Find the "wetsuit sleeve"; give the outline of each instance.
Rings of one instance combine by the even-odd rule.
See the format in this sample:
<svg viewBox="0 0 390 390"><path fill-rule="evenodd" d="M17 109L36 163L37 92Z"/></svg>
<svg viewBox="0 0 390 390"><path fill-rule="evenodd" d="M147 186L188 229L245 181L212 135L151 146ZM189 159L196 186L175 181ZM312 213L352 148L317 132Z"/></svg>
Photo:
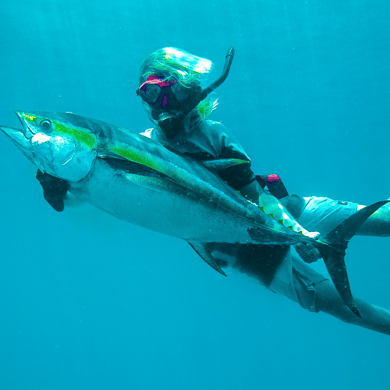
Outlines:
<svg viewBox="0 0 390 390"><path fill-rule="evenodd" d="M222 159L239 159L248 161L248 164L242 164L227 168L219 172L219 176L233 188L238 190L255 180L255 176L251 169L251 161L250 159L240 144L225 126L219 123L214 122L210 127L211 133L218 137L218 142L214 143L219 147L217 151L219 155L218 157Z"/></svg>

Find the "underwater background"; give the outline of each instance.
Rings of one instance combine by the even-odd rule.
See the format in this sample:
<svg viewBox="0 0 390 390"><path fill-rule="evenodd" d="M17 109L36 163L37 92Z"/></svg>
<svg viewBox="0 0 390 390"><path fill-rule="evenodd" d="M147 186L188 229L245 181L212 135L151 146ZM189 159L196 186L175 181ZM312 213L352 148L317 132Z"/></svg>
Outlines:
<svg viewBox="0 0 390 390"><path fill-rule="evenodd" d="M131 225L87 205L70 208L58 214L44 201L35 168L4 135L0 135L0 297L0 390L135 389L301 389L389 389L390 337L343 323L324 314L308 313L295 303L262 287L257 281L230 269L226 279L206 265L185 242ZM220 105L210 118L223 123L233 132L251 157L255 173L279 173L291 194L324 196L367 204L390 197L390 75L390 2L383 0L309 0L181 1L3 0L0 9L0 124L21 127L13 110L68 111L102 120L139 132L151 126L136 93L139 67L145 57L159 47L174 46L213 60L216 69L208 81L216 79L222 70L227 49L234 45L236 54L229 77L216 92ZM356 237L351 241L346 258L353 292L375 304L390 308L390 238ZM314 265L323 272L322 264Z"/></svg>

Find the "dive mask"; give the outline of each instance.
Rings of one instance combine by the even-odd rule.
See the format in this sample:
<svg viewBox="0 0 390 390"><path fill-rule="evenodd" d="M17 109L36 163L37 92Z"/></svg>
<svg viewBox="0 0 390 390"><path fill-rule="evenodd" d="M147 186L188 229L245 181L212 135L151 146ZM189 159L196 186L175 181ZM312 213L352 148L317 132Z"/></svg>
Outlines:
<svg viewBox="0 0 390 390"><path fill-rule="evenodd" d="M164 133L168 139L174 139L178 134L184 130L184 120L186 116L199 102L193 105L193 99L197 99L197 92L201 90L200 86L195 87L191 85L187 87L183 85L175 79L168 79L155 75L150 75L144 83L137 89L136 94L139 96L148 104L152 111L152 117L157 121L160 128Z"/></svg>
<svg viewBox="0 0 390 390"><path fill-rule="evenodd" d="M179 110L183 102L188 99L193 88L184 86L174 79L165 79L156 75L150 75L144 83L137 89L136 94L142 98L153 110Z"/></svg>

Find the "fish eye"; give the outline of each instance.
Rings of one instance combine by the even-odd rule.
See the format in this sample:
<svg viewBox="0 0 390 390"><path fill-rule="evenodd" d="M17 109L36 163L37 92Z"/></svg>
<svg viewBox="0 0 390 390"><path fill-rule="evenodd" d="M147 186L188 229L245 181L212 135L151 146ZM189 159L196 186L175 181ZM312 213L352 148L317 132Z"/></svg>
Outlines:
<svg viewBox="0 0 390 390"><path fill-rule="evenodd" d="M46 119L43 119L39 124L40 129L46 133L50 133L52 130L52 122L50 120Z"/></svg>

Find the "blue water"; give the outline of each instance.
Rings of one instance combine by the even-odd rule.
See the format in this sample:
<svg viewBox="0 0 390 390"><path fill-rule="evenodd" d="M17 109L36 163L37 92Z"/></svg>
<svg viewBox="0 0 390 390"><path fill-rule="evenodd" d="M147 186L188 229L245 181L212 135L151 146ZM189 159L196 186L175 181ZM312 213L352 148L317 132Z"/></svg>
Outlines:
<svg viewBox="0 0 390 390"><path fill-rule="evenodd" d="M89 206L73 208L57 214L44 200L31 163L1 134L0 139L0 247L0 390L152 389L187 390L212 389L389 389L390 337L346 324L326 315L306 312L294 303L261 287L256 281L231 271L226 279L209 268L184 242L127 224ZM330 197L367 204L390 196L389 173L390 77L389 25L390 3L382 0L316 1L261 0L231 1L147 1L3 0L0 10L0 124L20 127L13 110L71 111L139 131L151 126L136 95L138 67L148 54L163 46L176 46L215 61L215 78L222 69L227 48L233 45L237 50L230 77L218 91L221 105L211 118L222 122L232 130L252 158L255 172L278 172L292 193ZM390 239L354 237L346 256L353 292L378 305L390 308Z"/></svg>

